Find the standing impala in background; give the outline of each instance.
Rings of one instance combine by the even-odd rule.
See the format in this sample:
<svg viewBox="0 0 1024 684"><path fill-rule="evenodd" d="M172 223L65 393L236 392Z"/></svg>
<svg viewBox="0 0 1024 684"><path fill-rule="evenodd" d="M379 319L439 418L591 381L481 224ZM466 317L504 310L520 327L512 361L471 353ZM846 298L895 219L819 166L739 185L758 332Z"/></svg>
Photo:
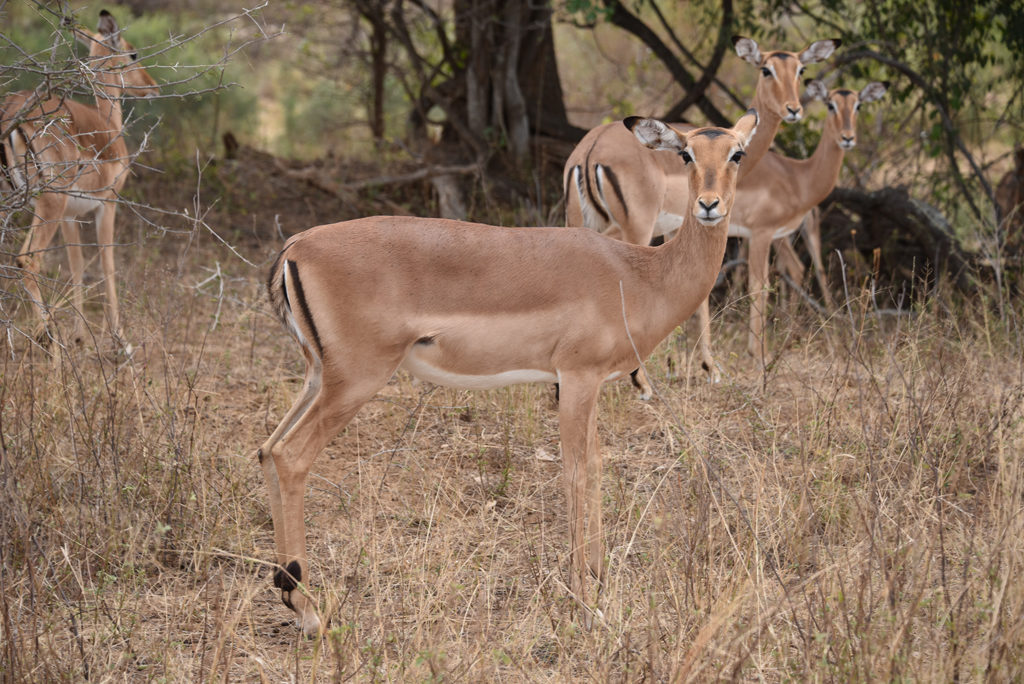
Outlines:
<svg viewBox="0 0 1024 684"><path fill-rule="evenodd" d="M535 381L560 383L559 422L568 523L571 591L590 624L593 605L587 590L588 574L604 581L601 521L601 461L597 431L597 401L602 383L630 372L705 299L715 281L726 246L729 217L743 153L756 129L757 115L752 109L732 129L704 128L681 133L656 120L632 118L624 122L634 136L651 149L667 150L681 158L692 201L681 218L688 237L657 248L620 242L586 229L496 227L432 218L374 217L312 228L289 239L271 269L267 285L275 314L298 342L307 363L303 390L279 425L257 452L269 489L278 568L273 580L306 634L318 633L321 624L313 601L299 584L309 578L303 504L307 476L316 456L400 367L423 380L458 388L484 389Z"/></svg>
<svg viewBox="0 0 1024 684"><path fill-rule="evenodd" d="M617 122L596 127L588 132L570 155L564 168L563 183L566 200L566 225L574 227L586 227L633 244L648 245L655 235L669 235L678 229L691 204L684 163L678 156L670 153L649 154L637 148L629 133ZM752 105L761 118L756 136L751 140L740 178L750 173L767 152L782 122L792 123L801 120L803 110L799 95L800 77L806 65L827 59L841 43L839 39L816 41L801 52L773 51L763 54L753 39L736 36L733 40L738 55L760 69L761 76L758 80ZM704 363L713 381L718 382L719 374L705 342L710 330L701 328L701 347L705 352ZM633 376L645 399L651 397L651 389L641 368ZM676 124L679 130L692 129L690 125Z"/></svg>
<svg viewBox="0 0 1024 684"><path fill-rule="evenodd" d="M739 181L729 236L747 238L750 243L748 257L748 292L750 299L748 352L765 364L764 334L770 247L774 240L787 237L800 228L803 221L815 219L807 215L835 188L846 151L856 146L856 123L860 105L880 100L888 88L888 82L870 82L859 93L845 89L828 90L820 80L807 80L807 93L810 98L824 100L828 110L823 132L814 153L806 160L793 159L770 151L753 171ZM809 250L820 259L820 243L816 224L810 231ZM709 305L706 300L701 306L698 315L702 329L710 329Z"/></svg>
<svg viewBox="0 0 1024 684"><path fill-rule="evenodd" d="M73 29L77 38L89 47L88 67L95 93L95 106L55 97L40 101L31 90L8 95L0 105L0 185L34 196L32 224L17 259L27 291L45 327L49 328L50 314L40 291L39 255L47 249L59 227L65 240L74 287L73 302L77 310L73 340L80 341L85 335L82 282L84 266L81 247L80 228L77 217L89 212L94 212L106 290L107 326L123 345L116 289L113 244L116 202L129 174L130 158L122 135L123 125L121 98L151 96L158 92L157 84L139 63L134 47L121 37L121 31L112 14L102 10L96 34L77 28Z"/></svg>

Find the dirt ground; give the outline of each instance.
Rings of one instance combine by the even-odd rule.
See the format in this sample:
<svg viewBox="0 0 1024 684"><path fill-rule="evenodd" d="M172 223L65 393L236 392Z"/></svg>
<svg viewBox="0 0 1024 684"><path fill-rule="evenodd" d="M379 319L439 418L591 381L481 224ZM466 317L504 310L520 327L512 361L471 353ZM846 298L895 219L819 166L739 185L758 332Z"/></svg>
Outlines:
<svg viewBox="0 0 1024 684"><path fill-rule="evenodd" d="M316 461L305 501L313 590L330 625L323 639L302 639L271 583L273 540L266 490L254 451L292 403L302 378L302 361L295 344L271 316L262 284L280 234L361 208L337 197L311 206L292 185L282 185L240 209L247 185L220 163L221 185L207 229L182 223L163 232L124 212L119 278L132 356L113 354L102 330L102 295L95 261L85 315L96 337L52 357L25 336L33 322L25 305L17 311L1 365L1 678L5 681L335 681L800 680L951 679L1009 681L1024 675L1024 593L1017 579L1024 563L1024 367L1019 305L1002 315L987 292L968 302L941 294L914 302L902 316L879 311L868 282L851 282L843 307L824 319L794 297L776 307L770 345L775 362L762 374L744 351L745 302L736 291L722 293L713 328L724 381L710 386L693 353L694 329L682 328L647 364L659 395L643 403L626 381L606 384L599 409L608 581L601 598L603 619L589 632L571 618L566 592L566 528L553 389L542 384L471 393L415 384L400 372ZM66 297L60 257L50 258L53 301ZM673 344L687 356L676 377L668 374L666 358ZM409 208L405 199L372 198L378 211ZM57 320L65 330L73 314L64 306Z"/></svg>

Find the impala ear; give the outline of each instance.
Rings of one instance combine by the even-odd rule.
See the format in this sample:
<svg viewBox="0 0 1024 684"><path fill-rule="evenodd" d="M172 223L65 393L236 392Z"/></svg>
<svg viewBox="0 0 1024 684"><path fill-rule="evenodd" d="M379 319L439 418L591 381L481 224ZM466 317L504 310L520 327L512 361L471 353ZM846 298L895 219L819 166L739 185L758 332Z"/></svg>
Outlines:
<svg viewBox="0 0 1024 684"><path fill-rule="evenodd" d="M106 9L102 9L99 15L98 32L102 35L105 42L113 49L119 49L120 29L118 23L110 13Z"/></svg>
<svg viewBox="0 0 1024 684"><path fill-rule="evenodd" d="M759 119L756 109L750 108L736 123L733 127L732 130L740 139L744 148L748 146L756 131Z"/></svg>
<svg viewBox="0 0 1024 684"><path fill-rule="evenodd" d="M811 99L826 100L828 96L828 89L822 81L817 79L807 79L805 82L806 90L805 90L807 97Z"/></svg>
<svg viewBox="0 0 1024 684"><path fill-rule="evenodd" d="M882 98L891 84L887 81L881 82L873 82L866 85L859 93L858 98L861 103L873 102Z"/></svg>
<svg viewBox="0 0 1024 684"><path fill-rule="evenodd" d="M798 55L802 64L807 64L819 62L828 58L843 42L839 39L828 39L814 42Z"/></svg>
<svg viewBox="0 0 1024 684"><path fill-rule="evenodd" d="M741 36L735 35L731 38L738 56L747 61L755 66L760 66L762 62L762 56L755 40Z"/></svg>
<svg viewBox="0 0 1024 684"><path fill-rule="evenodd" d="M682 151L686 146L685 137L670 126L656 119L644 118L634 116L624 120L624 124L642 144L651 149L658 150L669 150L677 153Z"/></svg>
<svg viewBox="0 0 1024 684"><path fill-rule="evenodd" d="M658 120L633 116L624 120L624 124L642 144L651 149L658 150L667 150L679 153L686 147L685 137L670 126Z"/></svg>

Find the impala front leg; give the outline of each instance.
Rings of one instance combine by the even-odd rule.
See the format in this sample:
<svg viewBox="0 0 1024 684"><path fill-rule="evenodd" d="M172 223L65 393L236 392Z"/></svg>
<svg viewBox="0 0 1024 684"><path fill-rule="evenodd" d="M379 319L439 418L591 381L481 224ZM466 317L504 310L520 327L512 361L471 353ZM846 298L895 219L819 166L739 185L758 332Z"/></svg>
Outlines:
<svg viewBox="0 0 1024 684"><path fill-rule="evenodd" d="M107 318L108 329L116 339L119 345L123 345L127 353L131 353L131 347L124 338L119 315L119 306L117 297L114 255L114 227L116 211L116 204L112 202L105 202L97 212L96 217L99 249L105 282Z"/></svg>
<svg viewBox="0 0 1024 684"><path fill-rule="evenodd" d="M711 332L710 322L711 318L710 313L710 297L703 299L698 309L698 322L700 331L699 334L698 344L702 359L702 363L709 376L709 382L715 384L719 383L721 379L721 375L712 355L710 342Z"/></svg>
<svg viewBox="0 0 1024 684"><path fill-rule="evenodd" d="M750 309L748 339L748 352L760 361L762 368L765 366L764 343L767 297L769 260L772 235L769 231L755 232L750 240L748 259L748 290L750 297Z"/></svg>
<svg viewBox="0 0 1024 684"><path fill-rule="evenodd" d="M570 590L585 612L584 623L589 629L591 618L587 587L589 570L601 579L603 562L601 547L599 456L596 452L596 406L601 379L584 374L560 373L559 423L563 464L563 483L567 504L568 532L570 564ZM588 503L590 521L589 540L584 536L585 509ZM587 560L588 546L592 556L589 566Z"/></svg>

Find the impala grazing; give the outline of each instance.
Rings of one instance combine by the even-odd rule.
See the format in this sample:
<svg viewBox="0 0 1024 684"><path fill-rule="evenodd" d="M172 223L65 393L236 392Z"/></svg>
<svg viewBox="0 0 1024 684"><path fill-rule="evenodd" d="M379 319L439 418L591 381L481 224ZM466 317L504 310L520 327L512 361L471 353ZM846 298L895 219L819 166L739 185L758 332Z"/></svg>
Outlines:
<svg viewBox="0 0 1024 684"><path fill-rule="evenodd" d="M649 154L637 148L630 134L616 122L596 127L587 133L571 154L564 168L563 184L566 201L566 226L586 227L633 244L648 245L654 236L671 234L679 229L691 203L682 160L675 154ZM782 122L793 123L804 115L799 95L800 77L806 65L827 59L841 43L839 39L816 41L801 52L773 51L763 54L754 40L737 36L732 39L738 55L761 70L752 106L761 117L757 132L748 149L740 179L752 171L767 152ZM705 342L710 330L701 329L701 349L707 351L704 363L714 382L720 376ZM652 391L641 368L633 377L645 399L650 397ZM690 125L674 124L680 130L692 129Z"/></svg>
<svg viewBox="0 0 1024 684"><path fill-rule="evenodd" d="M121 31L112 14L102 10L96 34L75 27L75 36L89 47L88 67L95 93L95 106L57 97L41 100L30 90L7 96L0 105L0 183L34 198L32 224L15 263L23 270L24 285L46 329L50 327L50 313L40 290L39 255L47 249L59 227L65 241L74 288L73 303L77 311L73 339L79 342L85 335L82 282L84 266L78 217L89 212L94 212L106 291L107 325L120 344L124 344L117 301L113 247L116 202L129 174L130 158L122 135L123 121L120 99L125 96L142 97L157 94L157 83L137 61L136 49L121 36Z"/></svg>
<svg viewBox="0 0 1024 684"><path fill-rule="evenodd" d="M582 608L587 625L592 617L587 574L604 581L601 521L601 463L597 433L597 400L602 383L627 373L698 306L712 288L726 247L728 222L742 157L756 128L757 114L752 109L731 129L703 128L683 133L655 120L632 118L623 122L645 146L681 156L693 201L681 219L689 237L659 248L627 244L584 229L496 227L432 218L374 217L312 228L289 239L271 269L267 286L274 312L300 345L307 366L301 394L257 454L268 484L279 568L273 579L306 634L316 633L321 625L314 602L299 584L309 578L303 506L306 478L316 456L400 367L421 379L453 387L479 389L536 381L560 383L559 417L564 489L567 502L571 593Z"/></svg>
<svg viewBox="0 0 1024 684"><path fill-rule="evenodd" d="M878 101L888 89L888 82L873 82L865 86L859 93L842 88L829 91L821 81L807 80L807 93L810 98L824 100L828 110L823 132L814 153L806 160L794 159L772 152L765 156L755 170L739 181L729 235L749 240L748 265L748 292L751 298L748 334L748 351L764 365L764 333L770 250L773 241L784 238L799 229L810 213L833 189L837 183L845 152L855 146L857 114L861 104ZM812 233L809 248L813 257L817 253L820 260L820 243L816 225L807 233ZM698 313L702 329L710 328L708 302L703 302Z"/></svg>

